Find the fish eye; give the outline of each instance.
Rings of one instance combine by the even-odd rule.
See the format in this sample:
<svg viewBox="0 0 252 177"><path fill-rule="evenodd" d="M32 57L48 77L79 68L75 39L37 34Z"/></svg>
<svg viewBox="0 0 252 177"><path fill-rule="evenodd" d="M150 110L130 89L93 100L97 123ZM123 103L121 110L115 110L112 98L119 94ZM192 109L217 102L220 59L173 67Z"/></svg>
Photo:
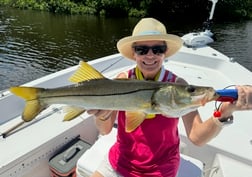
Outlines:
<svg viewBox="0 0 252 177"><path fill-rule="evenodd" d="M191 85L189 85L186 87L186 91L190 93L193 93L195 91L195 87Z"/></svg>

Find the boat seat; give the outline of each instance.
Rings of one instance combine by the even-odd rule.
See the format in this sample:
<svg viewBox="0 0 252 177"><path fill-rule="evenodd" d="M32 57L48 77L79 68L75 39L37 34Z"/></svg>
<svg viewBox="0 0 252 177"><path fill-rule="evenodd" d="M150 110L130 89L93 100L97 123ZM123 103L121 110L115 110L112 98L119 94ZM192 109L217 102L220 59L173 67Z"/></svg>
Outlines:
<svg viewBox="0 0 252 177"><path fill-rule="evenodd" d="M80 158L77 163L76 171L77 177L88 177L96 170L103 159L116 139L116 135L117 131L116 128L113 128L110 134L102 136L101 135L91 148L86 151ZM203 163L200 161L191 157L181 154L181 160L179 170L177 176L178 177L203 177Z"/></svg>

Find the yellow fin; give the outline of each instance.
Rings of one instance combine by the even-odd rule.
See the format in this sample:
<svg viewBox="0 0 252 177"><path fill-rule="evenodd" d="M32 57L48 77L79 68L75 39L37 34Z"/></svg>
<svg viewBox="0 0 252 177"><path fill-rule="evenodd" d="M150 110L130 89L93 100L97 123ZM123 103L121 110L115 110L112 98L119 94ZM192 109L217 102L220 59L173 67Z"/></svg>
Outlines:
<svg viewBox="0 0 252 177"><path fill-rule="evenodd" d="M145 118L147 119L151 119L155 118L156 114L147 114Z"/></svg>
<svg viewBox="0 0 252 177"><path fill-rule="evenodd" d="M27 101L23 112L22 115L22 119L27 122L32 120L43 110L47 108L47 106L46 105L42 106L38 100L33 100L31 101Z"/></svg>
<svg viewBox="0 0 252 177"><path fill-rule="evenodd" d="M127 111L126 114L126 132L128 132L128 133L133 131L145 120L146 114L142 112L133 112Z"/></svg>
<svg viewBox="0 0 252 177"><path fill-rule="evenodd" d="M9 90L14 94L24 99L25 99L26 103L24 110L22 114L22 119L27 122L27 121L31 121L33 119L43 110L48 106L46 105L42 105L39 100L38 98L38 94L42 89L43 88L27 87L11 87Z"/></svg>
<svg viewBox="0 0 252 177"><path fill-rule="evenodd" d="M78 107L68 106L64 108L64 111L67 113L64 117L63 121L69 121L77 117L86 111L85 109Z"/></svg>
<svg viewBox="0 0 252 177"><path fill-rule="evenodd" d="M26 100L26 101L36 99L38 98L38 94L41 90L41 88L29 87L11 87L9 90L14 94Z"/></svg>
<svg viewBox="0 0 252 177"><path fill-rule="evenodd" d="M102 74L90 65L87 63L83 61L82 62L81 60L80 65L78 69L69 79L69 81L76 83L78 83L84 81L95 79L98 79L105 78Z"/></svg>

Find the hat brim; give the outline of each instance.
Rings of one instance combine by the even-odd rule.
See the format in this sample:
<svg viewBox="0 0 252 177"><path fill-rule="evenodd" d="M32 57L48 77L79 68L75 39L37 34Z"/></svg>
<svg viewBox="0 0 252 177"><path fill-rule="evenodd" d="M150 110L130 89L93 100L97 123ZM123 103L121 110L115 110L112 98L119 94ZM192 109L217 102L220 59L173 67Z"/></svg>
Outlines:
<svg viewBox="0 0 252 177"><path fill-rule="evenodd" d="M170 34L162 34L160 35L147 35L135 36L131 36L125 37L118 41L117 44L117 48L120 53L127 58L134 60L135 60L133 56L132 44L135 42L146 41L165 41L167 45L168 49L168 50L165 55L165 57L168 57L176 53L181 47L183 43L183 40L178 36Z"/></svg>

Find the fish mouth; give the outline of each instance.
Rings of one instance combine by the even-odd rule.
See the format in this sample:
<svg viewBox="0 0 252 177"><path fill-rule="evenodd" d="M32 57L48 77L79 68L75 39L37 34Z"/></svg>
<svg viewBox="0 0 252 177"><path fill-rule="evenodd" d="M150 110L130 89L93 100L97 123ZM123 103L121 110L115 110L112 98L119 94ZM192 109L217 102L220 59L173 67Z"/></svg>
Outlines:
<svg viewBox="0 0 252 177"><path fill-rule="evenodd" d="M201 106L203 106L207 103L215 100L220 96L214 91L210 91L205 93L204 93L200 95L194 96L193 97L193 103L195 103Z"/></svg>
<svg viewBox="0 0 252 177"><path fill-rule="evenodd" d="M215 100L220 96L215 92L208 92L210 93L205 93L201 101L201 105L203 106L207 103Z"/></svg>

